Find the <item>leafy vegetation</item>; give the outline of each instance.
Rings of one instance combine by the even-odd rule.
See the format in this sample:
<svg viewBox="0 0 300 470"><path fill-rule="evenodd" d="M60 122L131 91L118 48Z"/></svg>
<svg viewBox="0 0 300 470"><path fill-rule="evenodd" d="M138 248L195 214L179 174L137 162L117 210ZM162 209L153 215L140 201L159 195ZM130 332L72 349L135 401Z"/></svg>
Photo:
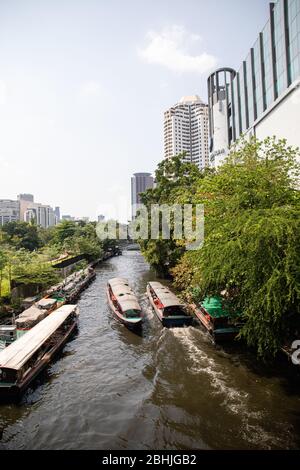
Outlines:
<svg viewBox="0 0 300 470"><path fill-rule="evenodd" d="M52 268L55 260L72 258L82 254L88 261L92 261L100 258L109 246L113 251L116 241L110 240L100 241L97 237L94 223L79 223L67 221L63 221L57 226L45 229L23 222L15 222L4 225L0 231L0 299L9 296L13 284L36 285L40 290L56 283L59 277L58 271ZM81 260L81 266L87 263Z"/></svg>
<svg viewBox="0 0 300 470"><path fill-rule="evenodd" d="M42 242L39 236L39 230L36 225L23 222L9 222L2 227L2 239L10 245L16 249L25 249L29 251L32 251L36 250L42 246Z"/></svg>
<svg viewBox="0 0 300 470"><path fill-rule="evenodd" d="M178 158L161 163L157 173L157 188L144 194L144 202L148 205L152 203L205 204L205 241L202 249L195 251L186 251L183 243L172 239L168 241L161 240L141 242L142 249L148 261L156 268L159 263L164 267L161 271L170 272L174 278L175 285L197 301L201 301L204 297L216 295L225 290L229 295L228 302L232 311L243 311L244 326L240 335L250 345L255 347L259 355L265 357L276 354L284 341L300 327L300 251L299 219L300 202L298 186L299 168L297 162L298 150L288 146L284 140L267 139L262 143L253 138L248 142L242 141L233 148L225 164L217 170L200 173L189 165L180 162Z"/></svg>

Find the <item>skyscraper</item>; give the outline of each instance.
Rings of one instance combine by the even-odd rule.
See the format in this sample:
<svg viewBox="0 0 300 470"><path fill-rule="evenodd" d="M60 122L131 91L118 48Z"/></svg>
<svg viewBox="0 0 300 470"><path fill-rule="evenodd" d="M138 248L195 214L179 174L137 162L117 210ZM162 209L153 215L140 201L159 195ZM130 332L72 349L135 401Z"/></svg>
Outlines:
<svg viewBox="0 0 300 470"><path fill-rule="evenodd" d="M208 92L210 127L210 164L217 167L221 163L228 152L230 145L242 135L249 136L253 135L260 139L273 136L286 139L289 145L300 146L299 108L300 98L300 0L279 0L275 3L270 3L269 18L266 24L238 71L226 68L217 70L208 78Z"/></svg>
<svg viewBox="0 0 300 470"><path fill-rule="evenodd" d="M141 204L140 194L144 192L148 189L152 189L154 185L154 180L150 173L135 173L131 180L131 196L132 214L132 218L134 218L138 209L138 205Z"/></svg>
<svg viewBox="0 0 300 470"><path fill-rule="evenodd" d="M185 161L194 163L201 169L207 166L209 162L208 139L208 105L202 102L198 95L184 97L175 105L165 112L164 117L164 157L169 158L184 152L186 153Z"/></svg>

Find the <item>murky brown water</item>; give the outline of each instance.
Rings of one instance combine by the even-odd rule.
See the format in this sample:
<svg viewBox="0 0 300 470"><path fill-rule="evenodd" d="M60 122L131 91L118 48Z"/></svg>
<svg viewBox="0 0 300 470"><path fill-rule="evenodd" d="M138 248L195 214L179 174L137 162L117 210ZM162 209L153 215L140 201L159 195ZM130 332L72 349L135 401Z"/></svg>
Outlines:
<svg viewBox="0 0 300 470"><path fill-rule="evenodd" d="M146 281L156 279L139 252L127 252L121 257L109 260L98 269L97 279L83 295L79 303L81 315L79 333L66 347L60 356L25 395L20 404L0 406L0 448L51 449L258 449L277 449L300 448L300 385L275 366L271 369L260 365L251 354L243 352L235 346L228 349L216 348L201 328L165 330L153 315L145 296ZM142 336L137 336L115 321L106 305L105 286L108 279L116 276L127 276L139 296L143 307L147 315Z"/></svg>

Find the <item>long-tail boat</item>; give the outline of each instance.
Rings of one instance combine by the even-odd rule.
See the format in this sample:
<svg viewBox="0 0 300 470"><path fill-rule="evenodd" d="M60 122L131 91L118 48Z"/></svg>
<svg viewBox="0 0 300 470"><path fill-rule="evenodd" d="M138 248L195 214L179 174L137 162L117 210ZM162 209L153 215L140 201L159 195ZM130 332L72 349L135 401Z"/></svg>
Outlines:
<svg viewBox="0 0 300 470"><path fill-rule="evenodd" d="M167 287L158 282L149 282L147 286L147 294L150 302L158 318L164 327L179 327L190 326L194 319L188 313L185 304L179 300L177 296Z"/></svg>
<svg viewBox="0 0 300 470"><path fill-rule="evenodd" d="M197 319L212 336L215 341L233 340L238 334L240 329L240 325L233 321L232 316L223 305L223 299L219 296L215 297L206 297L199 305L191 304L191 308Z"/></svg>
<svg viewBox="0 0 300 470"><path fill-rule="evenodd" d="M47 366L54 356L63 346L68 340L77 327L79 311L76 305L64 305L42 320L27 333L0 352L0 399L15 399L19 397L43 368Z"/></svg>
<svg viewBox="0 0 300 470"><path fill-rule="evenodd" d="M138 302L137 298L126 279L114 278L109 281L107 285L107 293L108 303L116 319L127 327L131 329L136 328L141 326L142 322L142 310Z"/></svg>

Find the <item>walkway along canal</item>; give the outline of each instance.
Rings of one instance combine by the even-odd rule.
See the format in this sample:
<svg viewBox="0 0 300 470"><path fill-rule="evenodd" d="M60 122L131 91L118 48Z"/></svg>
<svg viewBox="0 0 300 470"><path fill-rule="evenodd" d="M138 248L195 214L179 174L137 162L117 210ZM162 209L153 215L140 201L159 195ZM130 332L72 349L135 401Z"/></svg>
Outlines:
<svg viewBox="0 0 300 470"><path fill-rule="evenodd" d="M156 279L139 252L132 251L106 261L99 266L95 282L83 293L79 302L80 314L79 332L58 358L26 393L19 405L0 405L0 449L221 449L294 449L300 447L300 385L277 366L271 368L260 364L251 353L243 351L237 346L215 347L206 333L200 328L165 330L161 325L150 308L145 295L146 283ZM127 277L135 291L146 314L142 336L137 336L115 321L107 305L105 289L107 280L116 276Z"/></svg>

